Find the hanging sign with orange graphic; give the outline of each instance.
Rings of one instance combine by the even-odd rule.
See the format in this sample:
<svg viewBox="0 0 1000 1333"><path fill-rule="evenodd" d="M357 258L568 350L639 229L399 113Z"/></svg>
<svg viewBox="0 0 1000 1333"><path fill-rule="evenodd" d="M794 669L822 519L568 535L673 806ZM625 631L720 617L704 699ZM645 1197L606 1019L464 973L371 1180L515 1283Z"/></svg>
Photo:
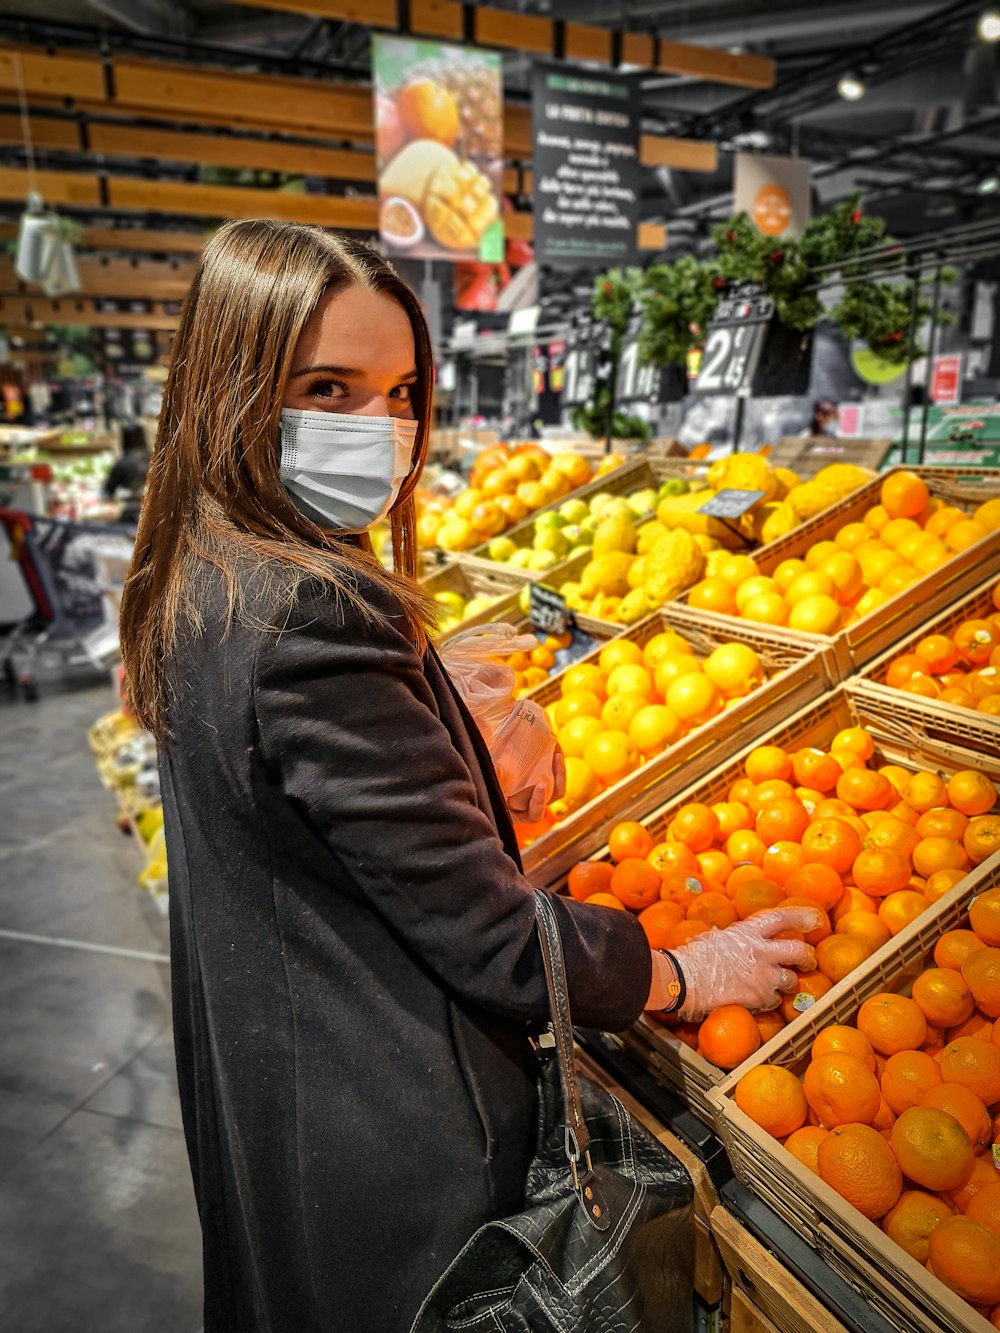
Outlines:
<svg viewBox="0 0 1000 1333"><path fill-rule="evenodd" d="M811 215L810 184L810 163L804 159L760 154L737 154L734 178L735 211L748 213L760 232L767 236L800 236Z"/></svg>

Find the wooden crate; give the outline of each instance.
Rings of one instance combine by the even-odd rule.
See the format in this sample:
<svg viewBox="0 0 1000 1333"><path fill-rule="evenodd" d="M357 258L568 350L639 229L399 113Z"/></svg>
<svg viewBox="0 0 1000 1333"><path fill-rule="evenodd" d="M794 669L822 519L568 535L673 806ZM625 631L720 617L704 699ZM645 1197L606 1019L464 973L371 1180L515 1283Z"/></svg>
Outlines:
<svg viewBox="0 0 1000 1333"><path fill-rule="evenodd" d="M791 643L809 641L833 651L839 664L840 678L845 679L893 646L900 638L920 628L931 617L990 576L1000 576L1000 537L994 532L862 619L831 636L807 634L773 627ZM820 540L832 540L845 524L861 521L866 511L879 502L880 488L888 472L781 538L760 548L752 555L761 573L769 576L786 559L801 558L809 547ZM925 468L922 472L932 494L970 512L982 501L1000 495L1000 470L978 469ZM730 625L739 618L692 610L679 603L698 622L717 626Z"/></svg>
<svg viewBox="0 0 1000 1333"><path fill-rule="evenodd" d="M902 737L910 737L914 743L942 741L967 752L970 766L974 764L986 771L995 780L1000 780L1000 718L919 696L891 687L885 683L886 670L896 657L911 651L921 639L931 634L948 634L964 620L985 617L996 612L991 594L998 581L993 577L898 642L847 682L850 691L865 700L866 709L880 717L883 725Z"/></svg>
<svg viewBox="0 0 1000 1333"><path fill-rule="evenodd" d="M949 775L967 766L947 745L914 747L879 734L863 703L842 687L824 698L820 707L810 704L786 722L755 736L744 733L739 737L741 749L704 779L677 795L669 782L649 791L644 809L612 818L606 829L620 817L639 818L657 843L664 839L672 819L681 805L694 801L710 804L725 800L731 785L742 776L746 755L758 744L774 744L790 751L813 746L827 750L834 736L843 728L860 725L872 731L881 761ZM671 1035L668 1028L644 1016L620 1038L627 1052L651 1071L652 1075L675 1091L693 1113L715 1128L718 1114L710 1096L729 1076ZM856 973L834 986L822 1002L848 994L856 983ZM787 1026L778 1037L792 1037L803 1025L811 1010ZM734 1071L734 1077L743 1074L760 1053ZM606 844L592 860L609 860ZM565 888L565 876L551 882L555 889ZM936 905L921 920L933 919Z"/></svg>
<svg viewBox="0 0 1000 1333"><path fill-rule="evenodd" d="M661 800L710 770L721 758L743 746L747 736L756 735L824 693L837 676L831 658L791 645L750 622L728 622L725 633L678 619L672 610L660 610L617 636L643 646L658 633L674 629L681 631L698 656L705 657L723 642L746 643L757 651L769 676L762 686L709 723L698 728L560 822L522 852L526 877L543 887L566 874L572 865L603 846L613 825L623 819L636 817L649 809L651 791ZM559 699L562 690L557 678L540 685L529 696L545 707ZM596 661L601 651L597 650L580 661Z"/></svg>
<svg viewBox="0 0 1000 1333"><path fill-rule="evenodd" d="M873 955L857 972L822 997L799 1021L782 1031L721 1083L709 1097L717 1113L717 1125L737 1177L791 1226L900 1333L939 1333L943 1328L958 1333L985 1333L990 1327L968 1305L933 1277L772 1138L739 1110L732 1095L743 1074L762 1064L778 1064L800 1075L807 1064L814 1039L823 1028L835 1023L852 1024L863 1001L882 991L907 992L914 978L928 965L941 934L964 924L971 901L979 894L1000 884L999 852L977 868L924 915Z"/></svg>
<svg viewBox="0 0 1000 1333"><path fill-rule="evenodd" d="M705 466L681 460L669 459L660 455L653 455L625 463L611 472L580 487L532 513L500 535L511 540L520 548L531 548L535 529L535 521L540 515L557 509L569 500L588 500L599 494L624 496L638 490L650 488L656 489L665 481L671 478L688 480L694 489L704 485ZM497 568L497 562L490 560L486 554L489 542L471 549L466 558ZM516 571L521 577L547 581L549 572L535 572L521 569ZM655 518L655 514L651 511L647 519ZM512 568L501 563L500 568Z"/></svg>
<svg viewBox="0 0 1000 1333"><path fill-rule="evenodd" d="M454 561L419 579L421 586L431 595L441 592L454 592L467 599L478 596L492 596L494 601L477 614L435 637L435 643L440 647L460 630L473 626L497 622L509 622L513 618L520 619L522 615L518 602L518 593L524 585L523 580L513 577L500 567L485 569L479 566L468 567L459 561Z"/></svg>
<svg viewBox="0 0 1000 1333"><path fill-rule="evenodd" d="M847 1328L808 1291L788 1269L752 1235L721 1204L713 1210L710 1221L713 1235L730 1279L728 1322L729 1333L827 1333L848 1333Z"/></svg>

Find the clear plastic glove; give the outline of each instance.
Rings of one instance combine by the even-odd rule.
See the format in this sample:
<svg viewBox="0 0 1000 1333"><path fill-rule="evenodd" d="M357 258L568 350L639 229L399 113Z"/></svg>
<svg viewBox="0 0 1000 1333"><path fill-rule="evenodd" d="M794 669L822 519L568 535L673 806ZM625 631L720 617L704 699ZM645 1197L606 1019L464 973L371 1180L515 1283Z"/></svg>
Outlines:
<svg viewBox="0 0 1000 1333"><path fill-rule="evenodd" d="M551 788L548 781L540 781L507 797L507 806L515 823L534 823L540 820L548 804L559 799L565 794L566 776L565 760L560 747L555 742L552 755L550 780Z"/></svg>
<svg viewBox="0 0 1000 1333"><path fill-rule="evenodd" d="M683 1021L696 1021L723 1004L740 1004L754 1011L774 1009L784 994L794 992L798 984L798 969L811 970L815 969L815 954L811 946L799 940L774 938L786 932L809 932L821 923L816 909L808 907L789 907L763 912L724 929L713 929L669 952L682 970L686 987L684 1006L676 1013Z"/></svg>

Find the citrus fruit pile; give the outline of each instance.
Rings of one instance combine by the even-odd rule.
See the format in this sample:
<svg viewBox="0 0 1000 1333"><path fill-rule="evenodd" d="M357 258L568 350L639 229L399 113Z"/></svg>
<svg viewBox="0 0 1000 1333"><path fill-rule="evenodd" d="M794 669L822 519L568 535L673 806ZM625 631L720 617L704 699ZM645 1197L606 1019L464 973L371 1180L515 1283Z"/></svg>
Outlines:
<svg viewBox="0 0 1000 1333"><path fill-rule="evenodd" d="M995 612L983 616L964 620L949 633L935 633L922 638L911 651L897 656L886 668L884 680L889 686L931 699L935 699L1000 718L1000 580L990 594Z"/></svg>
<svg viewBox="0 0 1000 1333"><path fill-rule="evenodd" d="M628 639L614 639L602 648L596 661L572 665L561 676L561 697L546 708L566 760L567 795L549 808L553 821L565 817L697 728L762 685L765 670L757 652L746 644L722 644L702 661L682 635L668 629L652 637L643 647Z"/></svg>
<svg viewBox="0 0 1000 1333"><path fill-rule="evenodd" d="M866 511L863 521L845 524L832 539L813 543L801 558L786 559L777 565L769 577L748 569L740 579L733 578L709 556L705 577L688 591L687 602L694 608L817 634L833 634L865 616L1000 528L1000 500L987 500L971 515L930 494L924 481L913 472L899 471L888 474L882 484L879 504Z"/></svg>
<svg viewBox="0 0 1000 1333"><path fill-rule="evenodd" d="M733 1093L739 1108L867 1218L879 1224L893 1241L1000 1328L1000 1021L1000 888L992 888L973 900L967 927L944 932L909 995L884 991L863 1002L852 1025L831 1025L817 1035L802 1080L785 1067L764 1064L741 1077Z"/></svg>
<svg viewBox="0 0 1000 1333"><path fill-rule="evenodd" d="M514 670L515 676L513 695L515 699L522 698L532 690L545 682L558 667L556 654L571 645L573 637L571 632L557 635L546 635L539 642L536 649L512 654L503 660Z"/></svg>
<svg viewBox="0 0 1000 1333"><path fill-rule="evenodd" d="M965 878L966 874L1000 848L1000 815L993 814L998 792L984 775L969 769L947 778L890 765L875 768L873 738L861 727L850 727L837 734L829 751L807 747L791 754L774 745L757 746L747 757L743 776L733 783L724 800L711 805L693 802L680 807L658 845L642 824L624 821L609 837L610 860L580 862L569 872L568 889L573 898L636 912L653 948L675 948L714 926L722 928L761 911L788 905L809 905L819 909L820 926L804 938L816 948L816 969L800 975L798 986L773 1013L755 1015L735 1004L715 1010L700 1024L665 1023L676 1037L720 1068L733 1069Z"/></svg>
<svg viewBox="0 0 1000 1333"><path fill-rule="evenodd" d="M421 490L417 492L417 536L420 547L438 547L451 552L466 551L494 537L538 509L556 501L594 478L622 464L620 455L605 455L595 470L583 456L570 452L551 455L534 442L514 445L498 444L480 452L470 474L470 485L452 500Z"/></svg>

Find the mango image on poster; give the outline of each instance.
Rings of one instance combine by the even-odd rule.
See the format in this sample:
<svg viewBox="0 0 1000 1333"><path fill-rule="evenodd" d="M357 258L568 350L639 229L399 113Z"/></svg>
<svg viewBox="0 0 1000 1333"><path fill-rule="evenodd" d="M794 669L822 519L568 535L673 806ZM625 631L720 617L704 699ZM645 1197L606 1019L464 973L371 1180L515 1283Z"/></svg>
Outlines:
<svg viewBox="0 0 1000 1333"><path fill-rule="evenodd" d="M788 228L793 217L793 206L788 192L779 185L770 183L761 187L756 194L752 207L753 220L762 234L770 236L782 235Z"/></svg>

